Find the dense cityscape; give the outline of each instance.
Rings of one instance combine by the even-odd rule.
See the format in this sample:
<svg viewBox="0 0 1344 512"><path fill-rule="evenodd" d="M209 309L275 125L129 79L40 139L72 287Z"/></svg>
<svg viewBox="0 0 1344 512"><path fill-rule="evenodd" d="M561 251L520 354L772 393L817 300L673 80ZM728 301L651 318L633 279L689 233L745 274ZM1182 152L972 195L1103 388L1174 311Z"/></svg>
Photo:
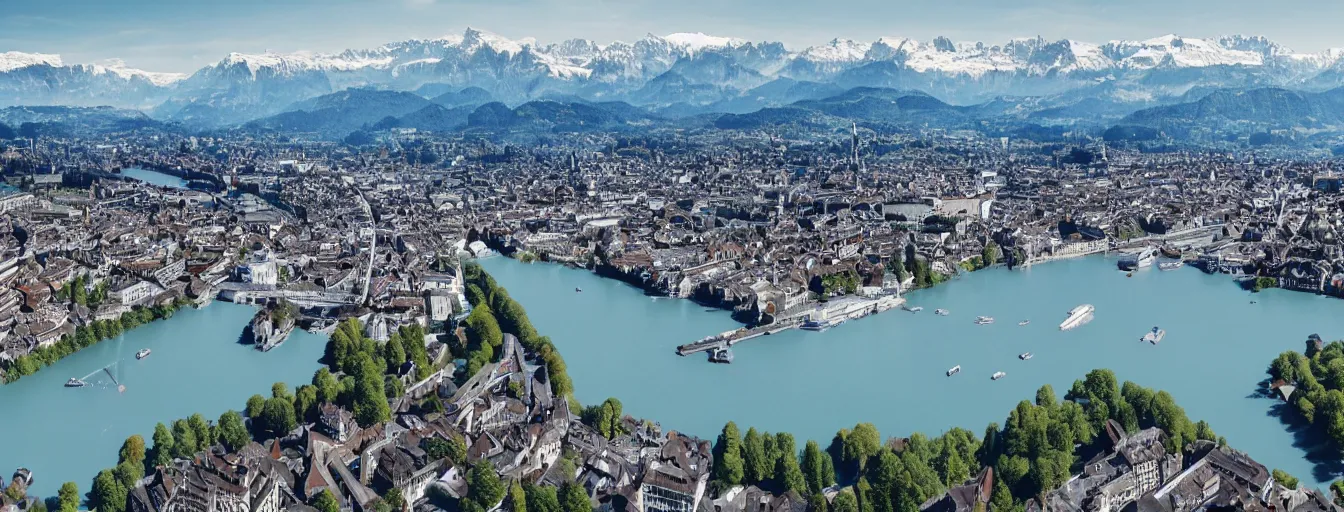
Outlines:
<svg viewBox="0 0 1344 512"><path fill-rule="evenodd" d="M48 460L6 460L0 512L770 512L1344 510L1344 341L1330 341L1329 323L1277 327L1294 347L1256 369L1250 394L1313 472L1294 475L1207 422L1167 392L1103 364L1074 368L1068 390L1045 384L987 425L954 425L939 431L894 431L864 419L824 440L722 418L720 432L690 432L675 419L627 414L621 386L584 392L612 398L582 404L567 360L579 346L528 317L557 305L512 296L491 264L550 266L623 284L619 300L674 301L731 319L734 328L658 348L662 356L733 372L764 350L793 350L763 340L896 316L953 316L919 294L958 290L976 277L1098 260L1130 283L1154 274L1204 273L1237 290L1237 305L1283 296L1344 299L1344 72L1344 51L1294 52L1262 37L1161 38L1103 44L1018 38L1006 45L883 38L873 44L841 39L804 49L687 33L605 45L577 39L544 45L468 29L462 35L331 54L233 54L190 75L133 70L121 64L67 64L51 54L0 52L0 217L12 227L0 237L0 391L46 396L39 407L7 407L0 443L40 445ZM222 307L250 314L230 348L274 361L319 338L320 361L280 361L315 373L299 386L281 382L224 410L205 405L182 417L139 417L108 468L88 475L59 472L62 456L110 462L112 454L57 452L61 437L103 437L98 418L62 423L48 411L81 407L67 396L162 394L128 378L124 367L206 339L217 324L173 322ZM964 363L918 375L871 375L885 393L910 395L955 379L1008 377ZM257 375L235 361L191 360L227 374L211 387L253 389ZM1140 347L1222 342L1158 327L1140 334ZM1057 330L1087 333L1098 307L1086 302L1070 309ZM170 343L125 349L120 345L155 326ZM50 438L22 438L16 424L52 422ZM807 401L838 399L829 392L793 398L792 415L813 415ZM1222 305L1205 322L1236 325L1238 312ZM820 381L809 369L781 365L769 371ZM647 364L606 355L609 367ZM982 314L976 327L1010 321ZM1218 362L1186 359L1176 364L1212 367Z"/></svg>

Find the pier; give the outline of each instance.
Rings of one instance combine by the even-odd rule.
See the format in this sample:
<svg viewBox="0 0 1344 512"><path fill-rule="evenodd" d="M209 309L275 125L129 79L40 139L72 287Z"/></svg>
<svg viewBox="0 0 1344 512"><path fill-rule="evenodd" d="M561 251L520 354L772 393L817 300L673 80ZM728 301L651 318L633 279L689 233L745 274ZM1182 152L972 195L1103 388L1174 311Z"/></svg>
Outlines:
<svg viewBox="0 0 1344 512"><path fill-rule="evenodd" d="M852 296L841 297L813 308L807 308L791 312L771 324L749 328L743 328L706 337L700 340L677 347L676 353L682 356L724 348L728 348L744 341L800 327L811 314L819 310L824 310L827 317L845 321L859 318L901 306L905 303L905 299L894 295L884 295L873 298Z"/></svg>

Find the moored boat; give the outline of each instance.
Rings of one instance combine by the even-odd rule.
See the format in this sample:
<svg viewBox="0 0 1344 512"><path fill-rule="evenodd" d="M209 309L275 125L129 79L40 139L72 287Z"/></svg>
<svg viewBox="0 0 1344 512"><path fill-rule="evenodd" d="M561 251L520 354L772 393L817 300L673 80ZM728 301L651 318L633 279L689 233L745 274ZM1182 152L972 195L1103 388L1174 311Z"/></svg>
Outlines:
<svg viewBox="0 0 1344 512"><path fill-rule="evenodd" d="M1176 270L1183 267L1184 263L1178 260L1178 261L1167 262L1163 262L1158 264L1159 269L1163 271L1169 271Z"/></svg>
<svg viewBox="0 0 1344 512"><path fill-rule="evenodd" d="M713 363L718 363L727 364L732 363L734 356L730 348L719 348L711 351L709 357L709 361Z"/></svg>

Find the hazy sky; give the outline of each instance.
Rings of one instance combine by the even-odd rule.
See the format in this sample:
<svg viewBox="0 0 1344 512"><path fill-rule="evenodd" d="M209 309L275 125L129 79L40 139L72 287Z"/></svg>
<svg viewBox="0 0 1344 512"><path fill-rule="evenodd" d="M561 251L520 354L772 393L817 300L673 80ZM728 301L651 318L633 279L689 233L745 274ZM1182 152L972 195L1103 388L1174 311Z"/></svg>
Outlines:
<svg viewBox="0 0 1344 512"><path fill-rule="evenodd" d="M0 51L60 53L68 64L120 58L130 66L155 71L191 72L231 52L300 51L328 52L377 46L392 41L459 33L468 26L514 38L533 37L544 43L578 36L603 42L635 40L649 33L696 32L782 42L796 49L839 37L871 41L883 35L926 39L936 36L998 43L1013 37L1067 38L1095 42L1117 39L1144 39L1170 33L1193 37L1210 37L1232 33L1263 35L1301 52L1344 46L1339 24L1344 20L1344 0L599 0L3 0L0 10Z"/></svg>

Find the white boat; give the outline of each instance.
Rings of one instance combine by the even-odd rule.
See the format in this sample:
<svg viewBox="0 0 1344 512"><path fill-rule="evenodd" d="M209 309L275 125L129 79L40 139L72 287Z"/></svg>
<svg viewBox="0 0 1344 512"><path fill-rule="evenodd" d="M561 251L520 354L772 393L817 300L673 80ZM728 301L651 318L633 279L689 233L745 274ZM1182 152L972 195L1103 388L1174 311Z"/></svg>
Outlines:
<svg viewBox="0 0 1344 512"><path fill-rule="evenodd" d="M67 382L64 387L82 387L87 385L85 382L77 378L71 377Z"/></svg>
<svg viewBox="0 0 1344 512"><path fill-rule="evenodd" d="M991 380L998 380L1006 376L1006 372L998 371L1000 372L996 372L991 376Z"/></svg>
<svg viewBox="0 0 1344 512"><path fill-rule="evenodd" d="M935 310L935 314L942 316L946 316L950 314L949 310L939 308Z"/></svg>
<svg viewBox="0 0 1344 512"><path fill-rule="evenodd" d="M909 309L909 311L913 313L917 313L923 310L925 308L918 306L916 306Z"/></svg>
<svg viewBox="0 0 1344 512"><path fill-rule="evenodd" d="M1092 320L1095 309L1091 304L1082 304L1070 310L1066 319L1059 326L1060 330L1069 330L1083 325Z"/></svg>
<svg viewBox="0 0 1344 512"><path fill-rule="evenodd" d="M1156 325L1152 330L1144 335L1139 341L1147 341L1154 345L1162 341L1165 336L1165 330L1159 328Z"/></svg>
<svg viewBox="0 0 1344 512"><path fill-rule="evenodd" d="M147 348L142 349L135 354L136 359L139 360L143 359L151 354L151 350Z"/></svg>
<svg viewBox="0 0 1344 512"><path fill-rule="evenodd" d="M975 324L980 325L992 324L995 320L991 317L985 316L980 316L975 319Z"/></svg>
<svg viewBox="0 0 1344 512"><path fill-rule="evenodd" d="M962 370L961 369L960 365L957 365L947 370L946 375L949 376L949 377L958 373Z"/></svg>
<svg viewBox="0 0 1344 512"><path fill-rule="evenodd" d="M1026 352L1024 353L1019 355L1019 359L1023 360L1024 361L1032 359L1034 356L1034 354L1030 352Z"/></svg>
<svg viewBox="0 0 1344 512"><path fill-rule="evenodd" d="M1018 322L1018 325L1021 326L1025 326L1029 324L1030 322L1030 320L1025 320Z"/></svg>
<svg viewBox="0 0 1344 512"><path fill-rule="evenodd" d="M1183 267L1184 263L1178 260L1178 261L1167 262L1159 263L1158 268L1163 271L1170 271L1179 269Z"/></svg>
<svg viewBox="0 0 1344 512"><path fill-rule="evenodd" d="M719 348L710 352L709 359L710 362L727 364L732 363L734 356L730 348Z"/></svg>

